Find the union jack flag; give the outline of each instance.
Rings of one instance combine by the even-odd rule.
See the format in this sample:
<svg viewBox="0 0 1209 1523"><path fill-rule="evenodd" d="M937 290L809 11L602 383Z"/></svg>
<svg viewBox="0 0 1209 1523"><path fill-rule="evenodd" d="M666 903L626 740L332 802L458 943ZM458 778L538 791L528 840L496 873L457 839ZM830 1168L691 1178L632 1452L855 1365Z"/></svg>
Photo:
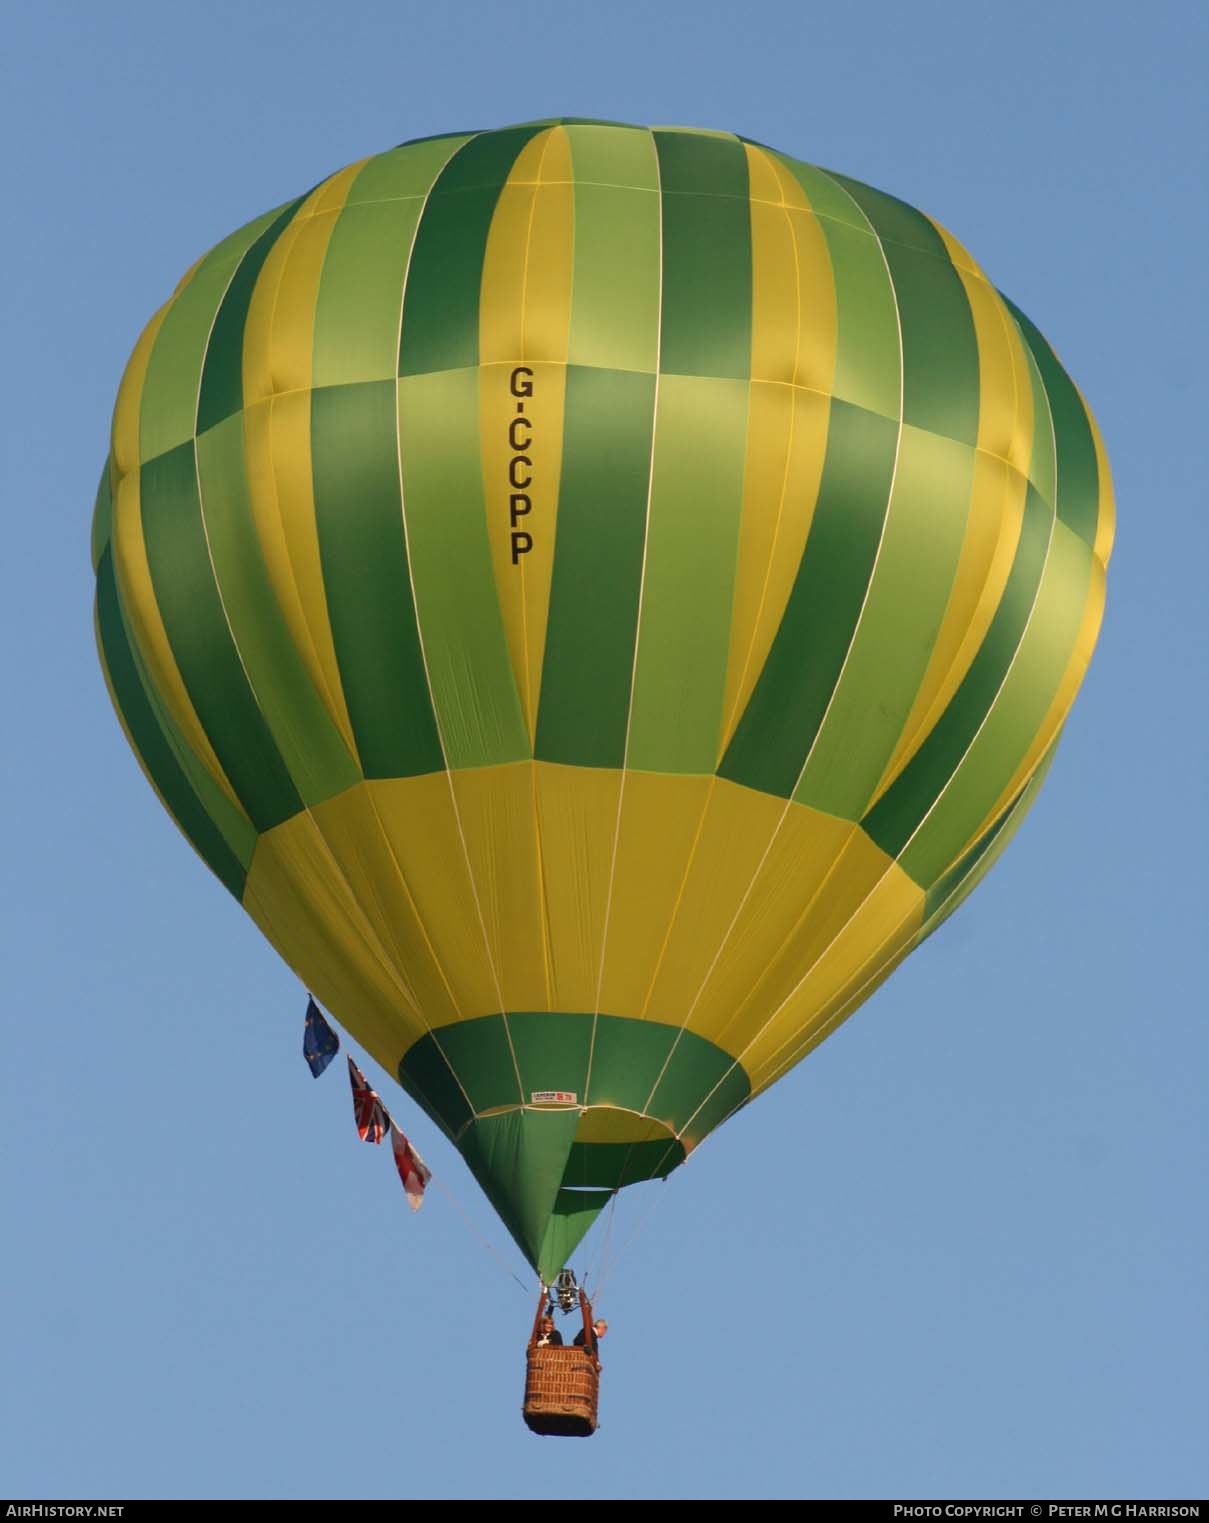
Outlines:
<svg viewBox="0 0 1209 1523"><path fill-rule="evenodd" d="M391 1124L390 1118L377 1093L371 1087L363 1074L349 1054L348 1059L350 1083L352 1088L355 1120L359 1135L365 1141L377 1144L381 1142Z"/></svg>

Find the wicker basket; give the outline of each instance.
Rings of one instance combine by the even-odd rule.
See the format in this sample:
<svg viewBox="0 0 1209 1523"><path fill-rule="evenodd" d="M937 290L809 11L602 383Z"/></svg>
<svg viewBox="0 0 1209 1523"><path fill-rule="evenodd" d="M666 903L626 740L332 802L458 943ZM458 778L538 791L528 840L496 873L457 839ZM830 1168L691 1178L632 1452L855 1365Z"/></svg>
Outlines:
<svg viewBox="0 0 1209 1523"><path fill-rule="evenodd" d="M523 1416L528 1427L538 1434L588 1437L596 1430L599 1378L597 1361L580 1347L538 1346L532 1343L527 1350L527 1368Z"/></svg>

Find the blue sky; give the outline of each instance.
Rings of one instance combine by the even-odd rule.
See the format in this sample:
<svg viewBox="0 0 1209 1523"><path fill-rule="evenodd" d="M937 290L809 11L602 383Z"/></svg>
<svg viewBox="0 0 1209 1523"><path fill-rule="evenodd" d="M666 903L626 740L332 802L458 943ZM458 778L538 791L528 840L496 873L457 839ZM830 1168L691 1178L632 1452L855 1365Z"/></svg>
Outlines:
<svg viewBox="0 0 1209 1523"><path fill-rule="evenodd" d="M6 1323L0 1417L0 1495L45 1498L653 1498L1191 1497L1209 1490L1205 971L1206 538L1203 484L1208 13L1200 6L877 4L359 4L109 4L47 2L8 19L10 78L0 98L9 158L2 464L7 525L3 947L6 1061L0 1074ZM599 1304L609 1318L600 1431L589 1447L530 1437L519 1418L530 1277L458 1158L399 1091L382 1090L444 1186L412 1217L388 1162L355 1139L343 1074L313 1084L299 1054L305 996L238 907L195 859L143 781L111 713L92 645L88 526L117 380L139 330L190 262L230 230L351 160L415 136L555 114L729 128L889 190L938 217L1048 336L1098 415L1114 471L1120 519L1102 641L1043 796L1002 862L965 908L805 1064L707 1143L667 1184L629 1193L583 1256L609 1265Z"/></svg>

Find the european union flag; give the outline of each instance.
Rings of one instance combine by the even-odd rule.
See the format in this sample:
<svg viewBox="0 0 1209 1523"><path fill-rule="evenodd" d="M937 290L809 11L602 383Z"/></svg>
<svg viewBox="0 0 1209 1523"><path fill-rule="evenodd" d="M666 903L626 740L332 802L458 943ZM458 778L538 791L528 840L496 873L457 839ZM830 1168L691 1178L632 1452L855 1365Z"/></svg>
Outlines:
<svg viewBox="0 0 1209 1523"><path fill-rule="evenodd" d="M332 1030L312 997L308 997L308 1005L305 1020L303 1052L313 1076L317 1078L325 1069L339 1050L339 1040L337 1034Z"/></svg>

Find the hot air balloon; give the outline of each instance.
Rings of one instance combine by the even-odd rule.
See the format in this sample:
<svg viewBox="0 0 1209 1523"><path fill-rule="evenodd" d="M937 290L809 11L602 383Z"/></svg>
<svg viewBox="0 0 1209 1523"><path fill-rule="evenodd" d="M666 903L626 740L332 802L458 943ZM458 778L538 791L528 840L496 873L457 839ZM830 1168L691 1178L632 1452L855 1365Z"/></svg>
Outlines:
<svg viewBox="0 0 1209 1523"><path fill-rule="evenodd" d="M181 830L290 966L454 1143L545 1285L616 1190L672 1172L709 1133L809 1055L978 884L1031 806L1088 663L1101 619L1114 513L1106 455L1088 408L1044 339L943 227L891 195L727 133L563 120L421 139L351 165L228 237L191 269L139 339L121 385L93 522L99 649L114 704L139 762Z"/></svg>

